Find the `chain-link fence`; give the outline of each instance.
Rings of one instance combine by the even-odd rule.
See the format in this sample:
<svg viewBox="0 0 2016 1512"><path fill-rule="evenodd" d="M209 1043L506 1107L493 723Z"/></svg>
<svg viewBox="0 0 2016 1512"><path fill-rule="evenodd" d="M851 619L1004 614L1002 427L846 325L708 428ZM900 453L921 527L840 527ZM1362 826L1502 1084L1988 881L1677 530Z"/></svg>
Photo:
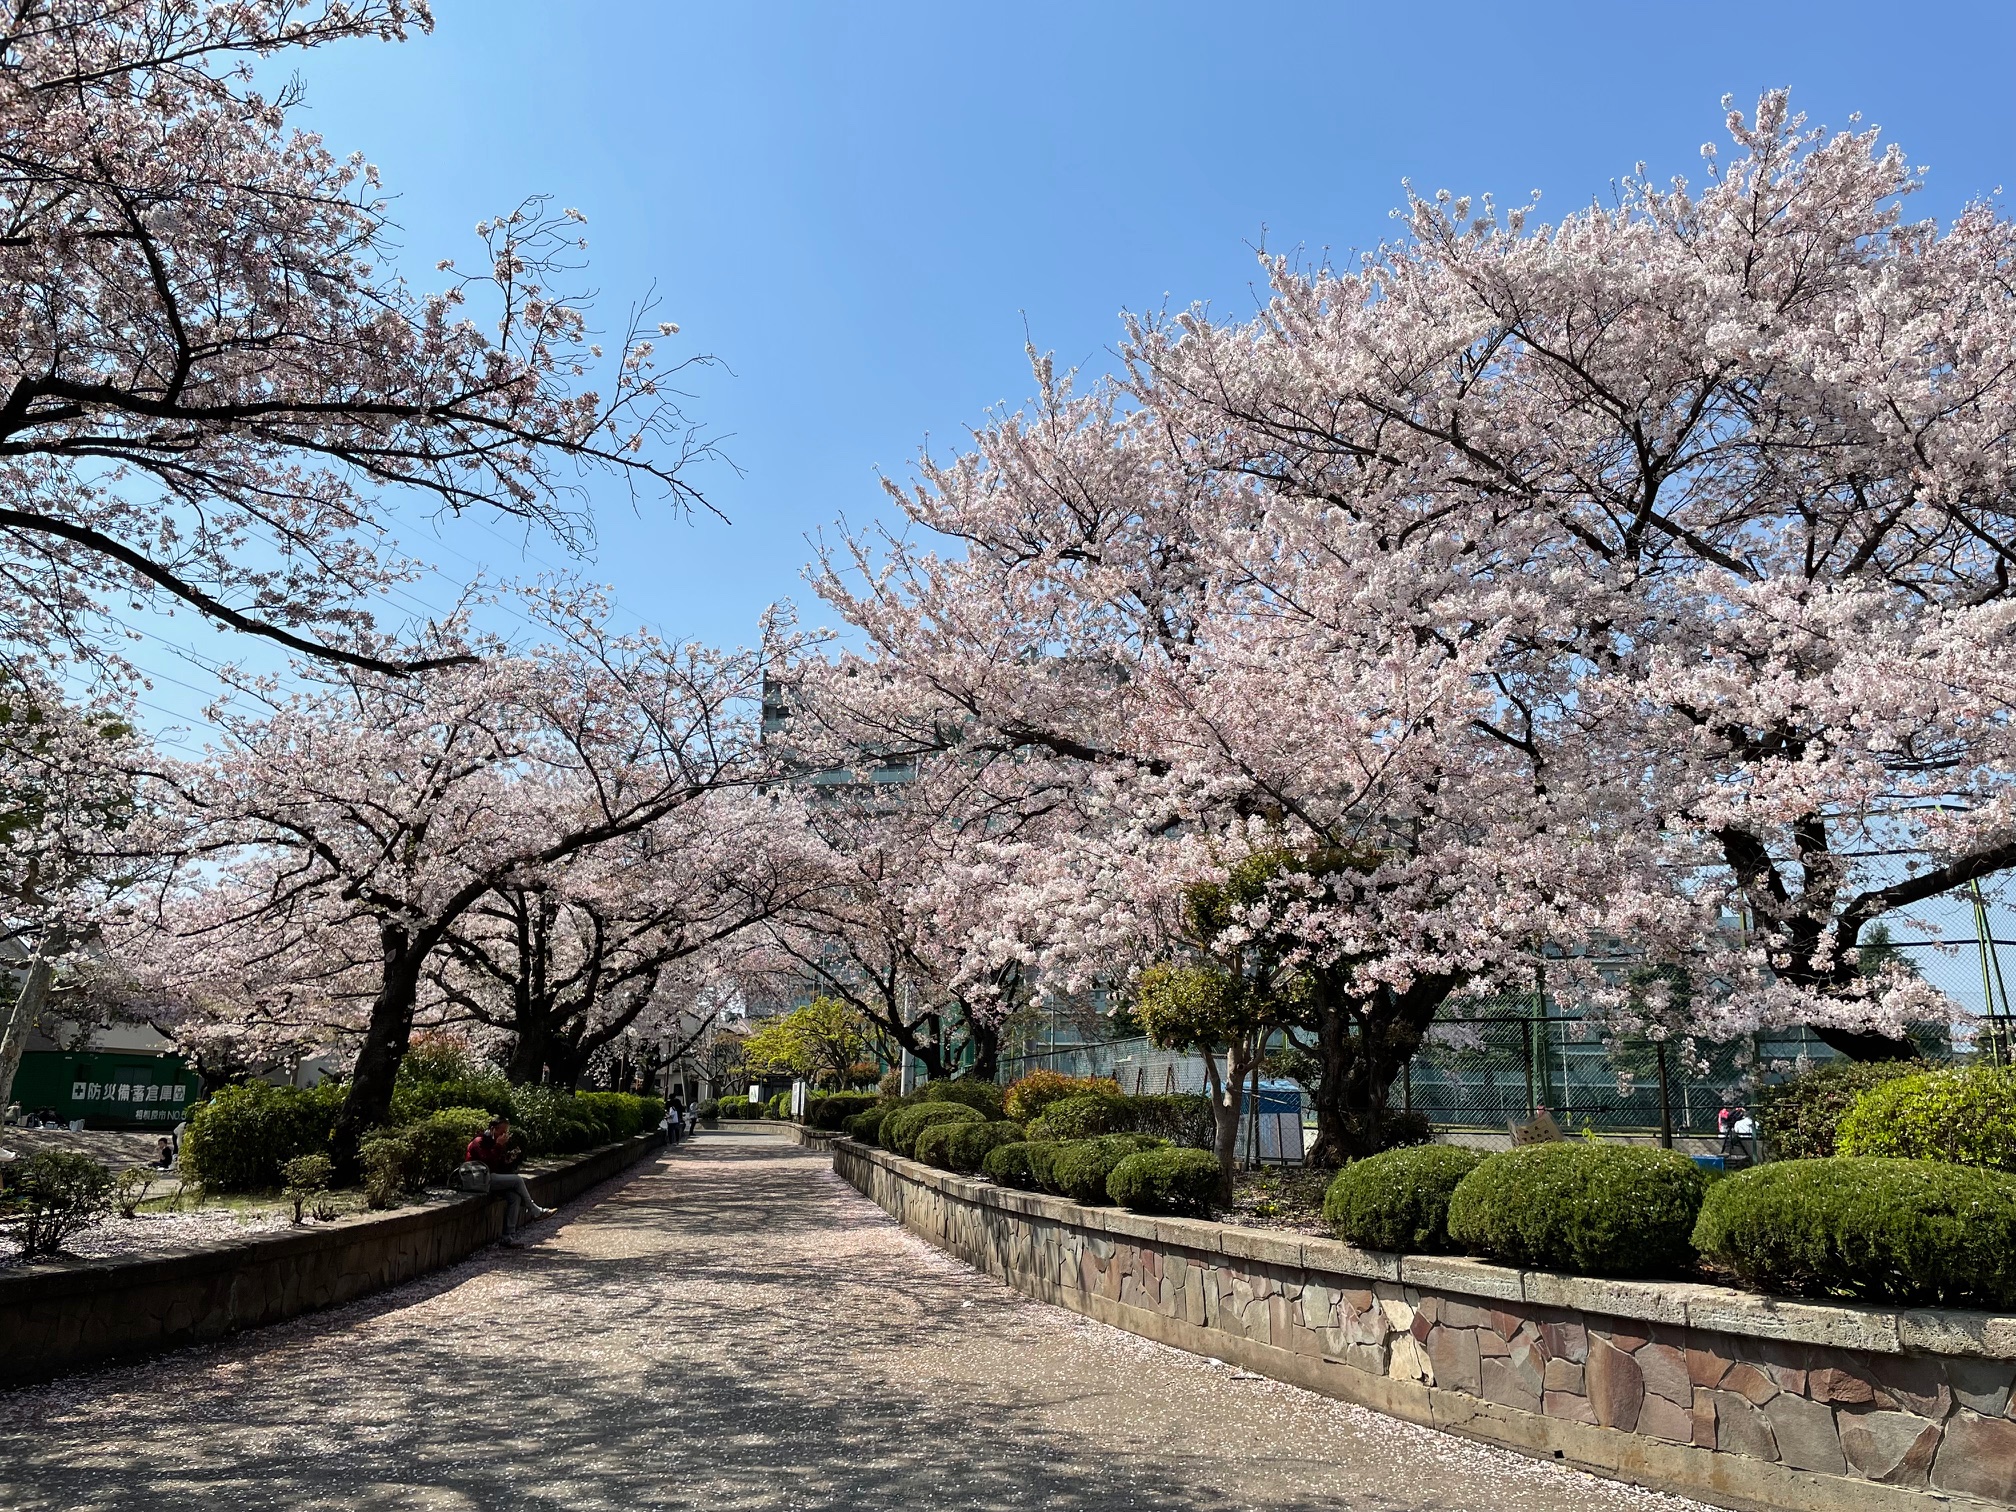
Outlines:
<svg viewBox="0 0 2016 1512"><path fill-rule="evenodd" d="M1676 1038L1662 1045L1644 1037L1614 1034L1545 994L1536 972L1536 989L1523 995L1453 1001L1444 1008L1420 1049L1392 1086L1391 1105L1424 1114L1440 1130L1502 1132L1544 1108L1569 1132L1651 1133L1669 1124L1676 1136L1714 1137L1724 1109L1744 1102L1759 1084L1835 1054L1810 1029L1787 1028L1720 1042ZM1894 942L1891 948L1951 1006L1947 1020L1915 1026L1911 1037L1927 1060L2015 1064L2000 955L2016 943L1988 937ZM1199 1057L1163 1050L1137 1038L1046 1046L1002 1061L1004 1083L1040 1066L1070 1075L1111 1077L1127 1092L1199 1092L1208 1086Z"/></svg>

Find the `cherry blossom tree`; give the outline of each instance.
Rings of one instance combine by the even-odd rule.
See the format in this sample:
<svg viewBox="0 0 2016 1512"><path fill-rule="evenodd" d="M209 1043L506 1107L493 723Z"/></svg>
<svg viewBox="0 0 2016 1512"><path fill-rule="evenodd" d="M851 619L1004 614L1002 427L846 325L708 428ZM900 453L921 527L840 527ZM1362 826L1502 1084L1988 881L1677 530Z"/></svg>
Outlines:
<svg viewBox="0 0 2016 1512"><path fill-rule="evenodd" d="M17 0L0 11L0 583L0 644L104 654L105 619L132 603L162 603L313 656L386 671L383 655L355 645L377 591L410 570L385 549L390 493L406 492L452 512L498 510L580 545L591 532L579 505L584 477L600 472L686 506L696 498L681 468L708 448L681 414L653 346L677 330L640 307L606 355L567 286L578 274L581 216L536 197L481 223L482 262L465 272L446 260L437 292L417 293L393 269L393 229L374 169L290 125L299 85L263 92L249 64L271 54L356 38L398 39L433 22L422 0Z"/></svg>
<svg viewBox="0 0 2016 1512"><path fill-rule="evenodd" d="M700 1041L730 1000L699 993L696 979L736 970L735 957L753 928L793 907L824 880L805 865L805 839L792 808L772 795L716 790L651 825L496 888L470 908L446 934L426 973L446 1013L469 1017L507 1045L507 1073L513 1080L573 1087L604 1048L638 1032L664 1041L665 1059L677 1060ZM704 1014L688 1011L703 998L710 1003Z"/></svg>
<svg viewBox="0 0 2016 1512"><path fill-rule="evenodd" d="M1708 148L1706 184L1625 179L1617 203L1548 225L1447 195L1409 200L1406 238L1346 271L1269 262L1274 297L1256 322L1216 326L1196 310L1133 325L1130 395L1197 446L1196 467L1253 485L1278 512L1350 519L1411 550L1436 537L1466 548L1480 589L1532 591L1543 603L1491 658L1491 737L1528 753L1550 794L1610 814L1594 831L1618 858L1597 925L1728 989L1692 995L1714 1032L1801 1021L1851 1055L1905 1054L1904 1021L1943 1010L1907 972L1862 972L1858 948L1871 924L2016 864L2009 800L2010 559L2016 550L2007 440L2016 397L2011 223L1980 202L1944 228L1903 216L1919 175L1873 131L1813 131L1774 93L1748 118L1730 113L1733 161ZM1558 753L1579 747L1592 754L1564 782ZM1644 817L1626 834L1615 821L1636 806Z"/></svg>
<svg viewBox="0 0 2016 1512"><path fill-rule="evenodd" d="M255 919L280 957L308 942L339 942L316 956L341 962L357 953L360 929L367 937L371 996L336 1137L339 1154L387 1115L397 1070L415 1023L427 967L455 930L500 889L536 885L554 868L639 837L715 793L753 785L764 773L754 720L767 653L723 653L610 631L596 601L555 593L529 606L556 633L553 643L526 653L480 642L449 625L428 648L433 669L394 677L359 668L296 669L309 683L253 712L226 705L215 712L226 742L206 760L169 770L177 801L193 833L181 852L196 889L223 886L210 928L183 938L192 951Z"/></svg>
<svg viewBox="0 0 2016 1512"><path fill-rule="evenodd" d="M1009 915L1041 920L1052 971L1125 973L1128 899L1207 882L1261 849L1353 862L1292 867L1245 928L1300 939L1298 965L1335 981L1332 1048L1395 1069L1442 997L1514 974L1543 945L1561 960L1551 978L1613 1018L1668 1009L1596 968L1612 948L1685 974L1690 1027L1716 1035L1804 1022L1850 1054L1899 1053L1903 1021L1943 1010L1908 973L1860 969L1859 942L1873 921L2010 866L2007 432L2013 394L2009 224L1978 206L1943 231L1901 218L1915 175L1871 133L1810 133L1776 94L1730 125L1740 153L1700 190L1628 180L1618 204L1545 225L1450 197L1409 199L1406 237L1346 270L1268 260L1273 299L1255 321L1220 325L1199 309L1130 323L1124 377L1081 394L1037 360L1038 403L989 422L962 456L923 463L903 534L855 534L823 559L817 582L870 648L830 686L864 747L994 774L1007 813L1074 813L1051 856L996 898ZM1374 1075L1349 1097L1375 1119L1384 1088Z"/></svg>
<svg viewBox="0 0 2016 1512"><path fill-rule="evenodd" d="M20 666L0 676L0 941L26 961L17 989L0 996L0 1106L6 1105L30 1032L49 1009L60 976L74 975L83 953L93 946L101 921L123 893L155 868L151 853L161 838L140 794L152 755L121 701L107 693L79 702L53 681Z"/></svg>

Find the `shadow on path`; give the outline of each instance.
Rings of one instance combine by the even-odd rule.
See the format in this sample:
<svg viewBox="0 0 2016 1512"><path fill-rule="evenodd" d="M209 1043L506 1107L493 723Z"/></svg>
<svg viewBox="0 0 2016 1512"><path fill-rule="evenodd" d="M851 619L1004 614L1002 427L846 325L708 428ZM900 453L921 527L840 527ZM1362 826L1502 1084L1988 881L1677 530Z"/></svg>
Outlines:
<svg viewBox="0 0 2016 1512"><path fill-rule="evenodd" d="M604 1185L523 1251L496 1250L382 1296L239 1339L0 1396L0 1505L10 1509L369 1508L373 1509L938 1508L1426 1508L1558 1512L1690 1506L1444 1437L1163 1348L1028 1300L921 1244L831 1175L827 1158L764 1133L725 1130Z"/></svg>

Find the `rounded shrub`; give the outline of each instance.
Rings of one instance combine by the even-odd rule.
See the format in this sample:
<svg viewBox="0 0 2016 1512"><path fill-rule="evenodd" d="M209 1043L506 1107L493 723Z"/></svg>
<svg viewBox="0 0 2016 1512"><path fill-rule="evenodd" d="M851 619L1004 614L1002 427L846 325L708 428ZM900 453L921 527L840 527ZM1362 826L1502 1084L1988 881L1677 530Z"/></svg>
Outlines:
<svg viewBox="0 0 2016 1512"><path fill-rule="evenodd" d="M1677 1273L1692 1262L1691 1234L1703 1199L1705 1176L1684 1154L1657 1148L1563 1142L1528 1146L1487 1156L1456 1185L1447 1212L1449 1238L1472 1254L1506 1263L1586 1274L1634 1277Z"/></svg>
<svg viewBox="0 0 2016 1512"><path fill-rule="evenodd" d="M813 1128L823 1130L838 1130L844 1127L849 1119L874 1106L880 1099L873 1093L838 1093L815 1099L808 1107L806 1122Z"/></svg>
<svg viewBox="0 0 2016 1512"><path fill-rule="evenodd" d="M1923 1069L1914 1061L1857 1062L1843 1058L1827 1062L1756 1091L1752 1104L1763 1142L1774 1160L1825 1158L1836 1154L1837 1127L1863 1093Z"/></svg>
<svg viewBox="0 0 2016 1512"><path fill-rule="evenodd" d="M1059 1156L1067 1147L1064 1141L1033 1139L1027 1143L1026 1158L1032 1189L1055 1194L1057 1190L1054 1181L1054 1167Z"/></svg>
<svg viewBox="0 0 2016 1512"><path fill-rule="evenodd" d="M850 1117L843 1123L843 1130L848 1137L869 1145L877 1144L880 1126L885 1118L895 1110L894 1105L876 1105Z"/></svg>
<svg viewBox="0 0 2016 1512"><path fill-rule="evenodd" d="M222 1192L271 1190L281 1185L281 1167L291 1158L325 1151L346 1088L330 1081L306 1090L257 1082L223 1088L193 1109L181 1157L183 1171L207 1187Z"/></svg>
<svg viewBox="0 0 2016 1512"><path fill-rule="evenodd" d="M1062 1143L1051 1166L1051 1188L1056 1194L1086 1205L1104 1205L1110 1202L1108 1183L1114 1169L1129 1156L1144 1150L1159 1147L1161 1142L1149 1136L1130 1134L1116 1134Z"/></svg>
<svg viewBox="0 0 2016 1512"><path fill-rule="evenodd" d="M924 1130L940 1123L983 1123L987 1121L981 1112L962 1103L946 1102L922 1102L895 1110L883 1123L877 1137L883 1147L905 1158L914 1158L916 1140Z"/></svg>
<svg viewBox="0 0 2016 1512"><path fill-rule="evenodd" d="M420 1185L444 1185L463 1161L469 1142L481 1134L493 1117L485 1108L443 1108L400 1131L409 1143L412 1177Z"/></svg>
<svg viewBox="0 0 2016 1512"><path fill-rule="evenodd" d="M954 1103L969 1107L983 1114L988 1121L998 1121L1004 1118L1004 1100L1002 1090L996 1083L969 1077L929 1082L916 1093L917 1100L922 1103Z"/></svg>
<svg viewBox="0 0 2016 1512"><path fill-rule="evenodd" d="M1031 1130L1033 1137L1058 1140L1076 1140L1134 1131L1136 1110L1129 1105L1132 1101L1113 1090L1076 1095L1054 1103L1037 1119Z"/></svg>
<svg viewBox="0 0 2016 1512"><path fill-rule="evenodd" d="M1482 1154L1453 1145L1424 1145L1390 1150L1347 1165L1332 1181L1324 1198L1324 1216L1339 1239L1368 1249L1426 1254L1447 1253L1453 1248L1448 1229L1449 1202L1458 1185L1484 1160Z"/></svg>
<svg viewBox="0 0 2016 1512"><path fill-rule="evenodd" d="M1038 1185L1031 1167L1032 1144L1026 1140L1004 1142L988 1151L982 1162L981 1169L984 1176L1000 1185L1033 1191Z"/></svg>
<svg viewBox="0 0 2016 1512"><path fill-rule="evenodd" d="M1888 1080L1862 1093L1838 1125L1837 1150L1842 1155L1946 1162L2016 1173L2016 1071L1989 1067L1917 1073Z"/></svg>
<svg viewBox="0 0 2016 1512"><path fill-rule="evenodd" d="M1223 1174L1217 1158L1206 1150L1189 1147L1163 1147L1139 1151L1125 1156L1113 1168L1107 1180L1107 1193L1112 1201L1137 1213L1207 1216L1220 1204Z"/></svg>
<svg viewBox="0 0 2016 1512"><path fill-rule="evenodd" d="M1045 1068L1029 1072L1008 1086L1004 1098L1004 1107L1009 1118L1025 1124L1037 1117L1053 1104L1076 1095L1114 1090L1114 1082L1099 1078L1071 1076Z"/></svg>
<svg viewBox="0 0 2016 1512"><path fill-rule="evenodd" d="M938 1125L945 1131L946 1163L949 1169L966 1174L979 1173L988 1154L997 1147L1026 1141L1022 1126L1011 1121L1002 1120L988 1123Z"/></svg>
<svg viewBox="0 0 2016 1512"><path fill-rule="evenodd" d="M1711 1187L1693 1235L1700 1253L1760 1289L1796 1295L1850 1297L1911 1305L2016 1309L2016 1177L1993 1171L1937 1162L1867 1157L1771 1163L1730 1177Z"/></svg>
<svg viewBox="0 0 2016 1512"><path fill-rule="evenodd" d="M966 1125L939 1123L923 1129L916 1139L912 1158L923 1164L946 1170L953 1169L950 1157L949 1140L954 1127L985 1128L986 1124Z"/></svg>

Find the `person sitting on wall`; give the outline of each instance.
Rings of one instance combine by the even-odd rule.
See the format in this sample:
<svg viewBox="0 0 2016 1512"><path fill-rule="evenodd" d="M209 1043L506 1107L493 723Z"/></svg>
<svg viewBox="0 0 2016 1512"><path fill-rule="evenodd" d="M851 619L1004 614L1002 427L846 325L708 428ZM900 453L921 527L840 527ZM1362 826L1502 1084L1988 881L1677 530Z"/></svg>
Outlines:
<svg viewBox="0 0 2016 1512"><path fill-rule="evenodd" d="M509 1121L501 1116L494 1119L486 1130L470 1141L465 1152L465 1160L482 1164L488 1169L490 1191L506 1196L505 1243L515 1243L521 1216L534 1220L550 1216L554 1209L542 1207L533 1200L524 1177L515 1172L523 1157L522 1146L512 1140Z"/></svg>
<svg viewBox="0 0 2016 1512"><path fill-rule="evenodd" d="M165 1170L173 1168L176 1158L176 1153L172 1142L166 1135L157 1139L157 1149L154 1164L157 1168Z"/></svg>

